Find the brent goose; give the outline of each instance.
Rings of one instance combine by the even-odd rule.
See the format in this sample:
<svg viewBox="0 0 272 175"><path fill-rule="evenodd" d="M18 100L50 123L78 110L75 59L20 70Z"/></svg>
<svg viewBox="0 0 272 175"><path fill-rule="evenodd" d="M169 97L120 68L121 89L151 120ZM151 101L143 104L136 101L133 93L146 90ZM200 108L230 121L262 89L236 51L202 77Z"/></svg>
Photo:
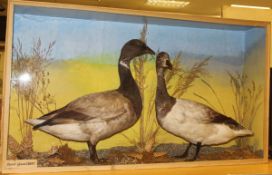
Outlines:
<svg viewBox="0 0 272 175"><path fill-rule="evenodd" d="M169 55L165 52L160 52L157 56L156 60L157 82L157 89L155 102L156 110L156 114L157 120L159 124L164 130L189 142L189 144L185 151L182 155L176 157L184 158L188 156L189 149L192 145L196 145L196 150L193 158L186 160L191 161L196 159L200 150L201 146L210 145L217 145L225 143L237 137L253 135L253 132L247 129L246 129L231 118L217 112L205 105L191 100L185 99L177 99L169 95L166 86L165 82L164 75L166 69L172 69L172 65L170 61Z"/></svg>
<svg viewBox="0 0 272 175"><path fill-rule="evenodd" d="M90 154L90 158L97 164L99 161L96 151L96 146L99 141L110 137L113 135L129 128L136 123L141 114L142 108L142 101L138 87L131 73L130 66L130 61L136 57L146 54L156 54L145 43L137 39L134 39L127 42L122 48L119 60L118 67L120 81L120 85L118 89L102 92L89 94L78 98L65 106L42 116L40 118L27 120L26 122L34 126L33 129L38 129L64 140L69 140L83 142L87 142Z"/></svg>

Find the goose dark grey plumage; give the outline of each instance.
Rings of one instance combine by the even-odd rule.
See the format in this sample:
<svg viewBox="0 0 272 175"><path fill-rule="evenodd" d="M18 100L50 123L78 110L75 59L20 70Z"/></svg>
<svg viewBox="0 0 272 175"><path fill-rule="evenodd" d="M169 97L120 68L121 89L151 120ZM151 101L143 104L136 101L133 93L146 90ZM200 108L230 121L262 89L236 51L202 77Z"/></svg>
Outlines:
<svg viewBox="0 0 272 175"><path fill-rule="evenodd" d="M253 132L245 128L231 118L217 112L205 105L191 100L185 99L177 99L169 95L166 86L165 82L164 75L166 69L172 69L172 65L169 56L166 52L162 52L157 55L156 61L157 81L157 89L155 102L156 112L157 121L161 127L170 133L183 139L189 142L189 144L185 151L182 155L176 157L184 158L188 156L189 149L192 145L196 145L196 151L193 158L186 160L195 160L197 157L200 150L201 146L210 145L217 145L225 143L237 137L240 137L253 135Z"/></svg>
<svg viewBox="0 0 272 175"><path fill-rule="evenodd" d="M127 129L134 125L140 116L142 109L142 102L139 90L130 70L130 61L136 57L145 54L154 54L154 51L149 48L145 43L137 39L134 39L129 41L123 46L119 60L118 67L120 82L119 89L102 92L89 94L78 98L65 106L49 113L39 118L27 120L26 122L34 126L33 129L38 129L64 140L69 140L83 142L87 142L89 147L90 157L94 162L99 162L99 161L96 151L96 146L99 141L110 137L115 134Z"/></svg>

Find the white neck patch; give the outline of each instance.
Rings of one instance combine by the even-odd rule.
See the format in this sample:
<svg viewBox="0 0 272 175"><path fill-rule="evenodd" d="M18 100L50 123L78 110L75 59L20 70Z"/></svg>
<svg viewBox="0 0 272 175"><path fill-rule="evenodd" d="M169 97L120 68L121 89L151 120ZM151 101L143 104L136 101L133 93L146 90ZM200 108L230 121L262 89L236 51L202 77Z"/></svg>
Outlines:
<svg viewBox="0 0 272 175"><path fill-rule="evenodd" d="M120 60L120 65L128 69L130 69L130 68L125 62L121 61Z"/></svg>

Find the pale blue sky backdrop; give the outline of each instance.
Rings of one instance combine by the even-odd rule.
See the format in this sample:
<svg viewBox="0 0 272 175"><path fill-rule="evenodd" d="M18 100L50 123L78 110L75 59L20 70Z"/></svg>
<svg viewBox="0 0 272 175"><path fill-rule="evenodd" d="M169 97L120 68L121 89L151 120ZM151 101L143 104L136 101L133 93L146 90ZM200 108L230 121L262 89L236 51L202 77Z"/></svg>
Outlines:
<svg viewBox="0 0 272 175"><path fill-rule="evenodd" d="M32 44L35 39L40 38L45 47L50 41L56 41L52 56L56 59L67 59L81 57L86 57L95 59L101 55L114 55L109 62L116 62L118 58L121 47L127 41L131 39L140 37L140 33L143 27L143 21L147 19L148 25L148 29L147 44L155 51L160 50L167 51L173 56L181 51L185 57L203 58L209 57L233 64L242 65L246 48L251 47L245 44L246 32L253 29L252 27L246 27L226 25L210 24L165 19L151 18L145 19L141 17L92 12L71 10L52 9L28 7L16 7L14 19L14 42L18 39L22 41L24 49L30 50ZM256 35L265 35L264 29L260 28Z"/></svg>

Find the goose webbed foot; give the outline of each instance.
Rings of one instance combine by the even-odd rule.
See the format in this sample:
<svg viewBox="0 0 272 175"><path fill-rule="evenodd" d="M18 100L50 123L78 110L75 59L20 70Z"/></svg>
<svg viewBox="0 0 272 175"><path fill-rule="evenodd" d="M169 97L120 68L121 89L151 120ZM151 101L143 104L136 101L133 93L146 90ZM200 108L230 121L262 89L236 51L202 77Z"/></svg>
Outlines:
<svg viewBox="0 0 272 175"><path fill-rule="evenodd" d="M197 158L199 154L201 147L202 146L200 142L199 141L196 145L196 150L194 156L191 158L186 159L185 161L193 161L197 160Z"/></svg>
<svg viewBox="0 0 272 175"><path fill-rule="evenodd" d="M96 156L92 156L90 159L94 162L92 163L99 164L101 162L99 158Z"/></svg>
<svg viewBox="0 0 272 175"><path fill-rule="evenodd" d="M175 156L175 158L177 158L182 159L187 157L189 152L190 146L191 148L192 143L189 143L186 149L182 155Z"/></svg>
<svg viewBox="0 0 272 175"><path fill-rule="evenodd" d="M97 155L96 149L96 145L91 143L92 142L87 142L89 150L90 158L91 161L92 159L93 163L97 164L101 162L100 161Z"/></svg>

